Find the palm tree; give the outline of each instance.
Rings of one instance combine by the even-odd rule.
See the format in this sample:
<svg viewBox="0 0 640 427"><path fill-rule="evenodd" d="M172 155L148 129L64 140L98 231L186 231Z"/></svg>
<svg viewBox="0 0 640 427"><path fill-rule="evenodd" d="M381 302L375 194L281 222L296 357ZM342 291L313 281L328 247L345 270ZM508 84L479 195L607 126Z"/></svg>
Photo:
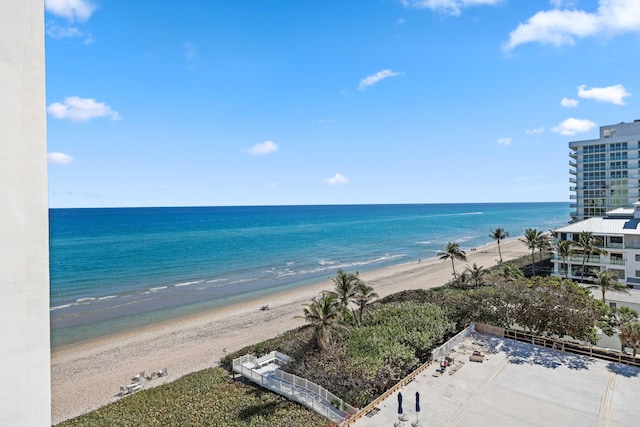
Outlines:
<svg viewBox="0 0 640 427"><path fill-rule="evenodd" d="M558 254L562 258L564 266L565 279L568 279L568 270L569 266L567 262L567 258L568 258L576 252L573 249L574 242L567 240L559 240L556 244L555 248Z"/></svg>
<svg viewBox="0 0 640 427"><path fill-rule="evenodd" d="M621 350L624 354L625 347L629 346L633 348L633 356L635 357L637 352L637 348L640 347L640 322L636 321L631 321L623 324L620 328L620 332L619 336L622 346Z"/></svg>
<svg viewBox="0 0 640 427"><path fill-rule="evenodd" d="M454 278L451 283L454 286L463 288L467 286L470 280L470 277L467 271L463 271L462 273L456 274L455 273Z"/></svg>
<svg viewBox="0 0 640 427"><path fill-rule="evenodd" d="M454 260L466 261L466 256L465 251L461 250L458 243L448 242L444 249L444 252L437 254L440 259L443 260L451 259L452 265L453 273L454 277L456 274Z"/></svg>
<svg viewBox="0 0 640 427"><path fill-rule="evenodd" d="M527 228L525 231L524 238L518 239L522 242L527 246L527 248L531 250L532 270L532 275L535 276L535 256L534 258L535 251L538 247L540 240L541 232L534 228Z"/></svg>
<svg viewBox="0 0 640 427"><path fill-rule="evenodd" d="M356 294L354 299L357 306L357 311L358 315L357 318L360 324L362 324L366 312L369 305L372 300L380 296L375 292L373 287L361 282L357 288Z"/></svg>
<svg viewBox="0 0 640 427"><path fill-rule="evenodd" d="M495 229L490 231L489 237L490 237L497 241L497 243L499 251L499 256L500 258L499 263L503 263L501 252L500 241L506 239L509 235L509 233L502 228L497 228Z"/></svg>
<svg viewBox="0 0 640 427"><path fill-rule="evenodd" d="M602 241L598 238L594 236L590 231L584 231L579 234L576 244L583 253L583 258L581 276L581 282L584 282L584 279L586 264L588 262L591 255L600 255L608 253L603 249L597 246L602 245Z"/></svg>
<svg viewBox="0 0 640 427"><path fill-rule="evenodd" d="M627 286L619 281L617 276L610 271L605 271L601 272L597 272L597 277L593 279L593 283L592 287L601 289L602 295L602 301L605 302L605 292L611 292L629 294L631 294Z"/></svg>
<svg viewBox="0 0 640 427"><path fill-rule="evenodd" d="M479 268L475 262L471 268L467 266L464 271L467 272L471 281L473 281L475 287L477 287L483 283L484 277L488 271L481 266Z"/></svg>
<svg viewBox="0 0 640 427"><path fill-rule="evenodd" d="M331 294L335 295L338 300L343 311L347 313L348 309L349 303L354 300L359 286L363 283L357 275L345 272L341 269L339 269L335 278L330 278L334 285L334 290Z"/></svg>
<svg viewBox="0 0 640 427"><path fill-rule="evenodd" d="M310 304L305 304L303 310L303 316L295 316L299 318L304 318L305 322L315 329L316 337L318 345L323 353L327 350L331 341L332 330L339 329L347 329L342 319L342 306L334 294L326 292L319 298L313 297Z"/></svg>
<svg viewBox="0 0 640 427"><path fill-rule="evenodd" d="M521 269L511 264L507 263L502 263L497 270L497 274L502 277L508 282L514 281L521 278L524 278L524 275Z"/></svg>
<svg viewBox="0 0 640 427"><path fill-rule="evenodd" d="M542 262L542 259L543 251L548 251L552 250L551 239L551 235L546 233L540 232L540 233L537 239L537 247L539 251L539 261Z"/></svg>

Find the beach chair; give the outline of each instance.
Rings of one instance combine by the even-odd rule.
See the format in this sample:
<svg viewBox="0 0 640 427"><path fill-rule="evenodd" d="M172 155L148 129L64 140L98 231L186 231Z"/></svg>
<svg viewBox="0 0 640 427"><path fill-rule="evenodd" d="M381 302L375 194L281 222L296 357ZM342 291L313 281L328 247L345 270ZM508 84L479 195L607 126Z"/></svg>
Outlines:
<svg viewBox="0 0 640 427"><path fill-rule="evenodd" d="M141 371L140 373L134 376L131 380L133 382L141 382L145 380L145 371Z"/></svg>
<svg viewBox="0 0 640 427"><path fill-rule="evenodd" d="M130 394L131 393L141 390L141 384L139 383L134 383L127 386L126 386L128 389Z"/></svg>

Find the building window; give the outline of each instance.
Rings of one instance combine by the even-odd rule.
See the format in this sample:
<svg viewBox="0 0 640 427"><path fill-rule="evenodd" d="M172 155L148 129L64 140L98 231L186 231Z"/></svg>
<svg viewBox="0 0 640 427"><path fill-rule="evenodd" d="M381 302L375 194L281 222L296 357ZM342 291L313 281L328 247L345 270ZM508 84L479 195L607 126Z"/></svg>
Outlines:
<svg viewBox="0 0 640 427"><path fill-rule="evenodd" d="M627 169L628 163L627 165L627 161L614 161L610 162L610 169L615 170Z"/></svg>
<svg viewBox="0 0 640 427"><path fill-rule="evenodd" d="M628 149L628 145L627 142L622 142L620 143L613 143L609 145L610 152L611 151L625 151Z"/></svg>
<svg viewBox="0 0 640 427"><path fill-rule="evenodd" d="M640 254L636 254L635 257L635 261L640 262ZM636 274L636 277L640 277L640 275ZM637 270L636 273L638 272Z"/></svg>
<svg viewBox="0 0 640 427"><path fill-rule="evenodd" d="M609 271L613 274L620 280L624 280L625 278L625 270L611 269L607 271Z"/></svg>

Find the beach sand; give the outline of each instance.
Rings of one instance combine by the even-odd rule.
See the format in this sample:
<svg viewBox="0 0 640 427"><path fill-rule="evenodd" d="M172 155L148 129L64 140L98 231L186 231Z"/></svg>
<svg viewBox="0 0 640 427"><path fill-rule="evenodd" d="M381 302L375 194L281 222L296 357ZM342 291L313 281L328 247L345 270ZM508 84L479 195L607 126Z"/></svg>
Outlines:
<svg viewBox="0 0 640 427"><path fill-rule="evenodd" d="M223 350L231 352L275 336L304 324L303 320L295 317L302 314L302 305L325 290L332 290L332 283L328 279L323 282L206 312L72 345L54 349L51 354L52 406L52 423L55 424L93 410L117 400L120 386L130 383L131 378L141 371L151 372L167 368L168 376L144 382L143 388L153 387L176 379L189 373L217 365L224 355ZM432 258L360 273L360 278L372 286L381 297L408 289L423 289L442 285L452 278L451 262ZM497 244L492 243L467 252L468 263L456 261L456 271L462 271L466 265L476 264L487 268L496 264L499 258ZM530 254L525 245L516 238L501 241L502 258L506 260ZM259 310L263 305L269 305L269 310Z"/></svg>

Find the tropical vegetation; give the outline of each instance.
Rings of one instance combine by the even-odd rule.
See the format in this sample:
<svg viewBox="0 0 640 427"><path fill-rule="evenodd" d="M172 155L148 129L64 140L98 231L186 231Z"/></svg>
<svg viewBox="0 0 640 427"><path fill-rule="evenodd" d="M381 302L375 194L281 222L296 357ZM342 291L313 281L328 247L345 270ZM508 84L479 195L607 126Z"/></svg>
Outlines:
<svg viewBox="0 0 640 427"><path fill-rule="evenodd" d="M635 357L637 353L637 350L640 346L640 322L636 320L627 322L621 325L619 337L622 344L621 352L624 352L626 347L631 347L633 352L633 356Z"/></svg>
<svg viewBox="0 0 640 427"><path fill-rule="evenodd" d="M187 426L274 427L303 426L327 427L327 419L279 395L255 386L232 380L227 371L221 368L209 368L183 377L175 381L161 386L143 390L97 410L57 425L65 427L126 426L171 426L180 427Z"/></svg>
<svg viewBox="0 0 640 427"><path fill-rule="evenodd" d="M640 345L640 324L636 313L631 310L610 308L603 301L593 298L589 289L563 278L535 276L527 279L522 272L536 263L534 252L544 245L537 230L530 229L532 252L530 264L527 257L501 263L489 271L474 263L456 275L454 260L461 260L464 253L457 244L451 242L439 256L444 260L451 259L454 276L450 284L439 288L403 291L380 299L373 288L356 275L339 270L331 282L334 288L312 299L301 308L305 325L269 340L248 346L225 357L222 362L230 368L233 358L249 353L260 355L276 350L294 358L286 370L325 387L354 406L363 407L430 358L431 351L473 321L504 327L518 327L536 334L594 342L596 326L611 334L618 333L625 346L637 349ZM326 421L299 406L269 392L229 380L229 376L217 368L193 374L168 385L143 391L85 416L69 421L67 425L226 425L235 426L326 425Z"/></svg>
<svg viewBox="0 0 640 427"><path fill-rule="evenodd" d="M569 266L567 262L568 258L575 253L573 248L574 244L572 241L561 239L563 240L558 240L555 246L555 249L557 253L561 258L563 262L563 268L565 279L568 279Z"/></svg>
<svg viewBox="0 0 640 427"><path fill-rule="evenodd" d="M455 265L455 260L466 261L466 253L460 247L458 243L452 242L448 242L445 247L443 252L436 254L442 260L446 260L450 259L452 264L453 276L456 276Z"/></svg>
<svg viewBox="0 0 640 427"><path fill-rule="evenodd" d="M496 240L498 248L499 254L499 263L502 263L503 261L501 253L500 241L505 239L509 236L509 232L506 231L502 228L498 227L498 228L491 230L489 235L492 239Z"/></svg>
<svg viewBox="0 0 640 427"><path fill-rule="evenodd" d="M521 241L531 250L531 259L532 275L536 276L535 275L535 252L540 246L542 239L542 232L534 228L527 228L524 233L524 237L519 239Z"/></svg>
<svg viewBox="0 0 640 427"><path fill-rule="evenodd" d="M578 235L578 239L575 244L582 254L583 257L581 273L581 282L584 282L586 271L586 263L589 262L590 257L594 255L603 255L608 252L600 247L604 243L590 232L584 231Z"/></svg>
<svg viewBox="0 0 640 427"><path fill-rule="evenodd" d="M591 286L600 290L602 294L602 301L606 303L605 296L606 292L630 294L630 292L627 286L618 280L618 276L610 271L604 271L602 272L597 272L596 276L593 280L593 285Z"/></svg>

